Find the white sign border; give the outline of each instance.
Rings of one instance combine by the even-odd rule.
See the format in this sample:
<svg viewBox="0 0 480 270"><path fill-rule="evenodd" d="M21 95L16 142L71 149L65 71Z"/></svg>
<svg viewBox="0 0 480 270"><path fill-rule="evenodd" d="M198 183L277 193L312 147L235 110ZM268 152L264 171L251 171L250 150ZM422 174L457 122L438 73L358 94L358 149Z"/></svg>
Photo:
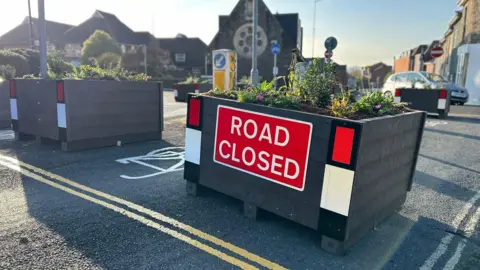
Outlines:
<svg viewBox="0 0 480 270"><path fill-rule="evenodd" d="M215 163L223 165L239 171L245 172L245 173L256 176L277 184L299 191L304 191L306 183L306 177L308 169L310 147L311 145L311 140L313 129L313 123L298 120L289 118L276 116L268 114L255 112L223 105L218 105L217 110L217 115L215 129L215 135L213 151L213 160ZM238 111L270 117L303 124L310 126L310 131L306 156L306 160L305 169L303 177L303 184L302 188L298 188L278 181L255 173L233 166L222 162L215 159L216 153L216 148L218 125L218 120L219 112L220 108L225 108Z"/></svg>

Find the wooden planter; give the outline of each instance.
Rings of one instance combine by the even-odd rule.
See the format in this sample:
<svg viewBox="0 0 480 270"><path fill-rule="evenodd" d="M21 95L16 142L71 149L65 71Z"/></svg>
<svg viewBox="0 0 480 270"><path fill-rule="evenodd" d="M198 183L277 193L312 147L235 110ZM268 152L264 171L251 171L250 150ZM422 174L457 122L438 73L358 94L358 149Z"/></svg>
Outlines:
<svg viewBox="0 0 480 270"><path fill-rule="evenodd" d="M439 118L443 119L447 118L450 110L450 106L451 92L447 90L441 89L423 89L404 88L400 89L396 89L395 94L395 102L403 102L407 103L409 108L422 111L426 111L427 113L438 114Z"/></svg>
<svg viewBox="0 0 480 270"><path fill-rule="evenodd" d="M161 83L152 82L68 80L63 81L41 80L13 80L14 89L11 94L12 114L12 124L17 140L25 140L35 138L41 142L52 141L61 142L63 151L69 151L100 147L149 140L161 139L163 127L163 96Z"/></svg>
<svg viewBox="0 0 480 270"><path fill-rule="evenodd" d="M188 104L184 177L187 181L187 193L195 195L202 186L243 200L245 216L255 218L258 208L266 210L316 230L321 236L321 245L326 251L336 254L342 254L393 212L402 206L411 187L422 137L426 113L416 112L356 121L238 102L214 97L189 95Z"/></svg>
<svg viewBox="0 0 480 270"><path fill-rule="evenodd" d="M188 94L195 94L207 92L211 90L213 85L209 84L175 84L174 87L174 93L175 101L180 102L186 102L188 97Z"/></svg>

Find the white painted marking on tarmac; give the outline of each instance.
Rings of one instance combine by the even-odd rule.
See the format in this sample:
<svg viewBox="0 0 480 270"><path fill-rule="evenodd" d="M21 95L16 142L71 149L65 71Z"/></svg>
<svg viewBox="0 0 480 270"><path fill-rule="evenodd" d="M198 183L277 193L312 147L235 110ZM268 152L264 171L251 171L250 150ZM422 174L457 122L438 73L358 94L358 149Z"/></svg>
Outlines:
<svg viewBox="0 0 480 270"><path fill-rule="evenodd" d="M462 253L467 243L467 239L471 237L479 221L480 217L480 208L479 206L474 214L470 219L466 226L464 231L467 238L462 239L462 240L457 246L457 248L454 254L446 264L444 268L444 270L454 270L459 261L462 255Z"/></svg>
<svg viewBox="0 0 480 270"><path fill-rule="evenodd" d="M449 245L454 238L454 234L447 234L441 241L436 250L432 254L425 262L419 270L431 270L435 265L439 259L447 250ZM459 227L461 222L468 214L470 210L474 205L480 198L480 192L479 192L469 200L464 206L461 211L455 218L452 225L457 232Z"/></svg>
<svg viewBox="0 0 480 270"><path fill-rule="evenodd" d="M185 160L185 147L166 147L168 148L159 149L152 151L145 155L141 156L130 157L116 160L118 162L124 164L134 163L151 168L157 171L157 172L150 174L139 176L134 176L120 175L121 178L128 179L140 179L147 178L176 171L182 171ZM143 161L171 161L173 160L178 160L178 162L166 168L159 167L145 162Z"/></svg>
<svg viewBox="0 0 480 270"><path fill-rule="evenodd" d="M449 123L445 121L426 121L425 126L428 127L433 127L439 125L446 125Z"/></svg>

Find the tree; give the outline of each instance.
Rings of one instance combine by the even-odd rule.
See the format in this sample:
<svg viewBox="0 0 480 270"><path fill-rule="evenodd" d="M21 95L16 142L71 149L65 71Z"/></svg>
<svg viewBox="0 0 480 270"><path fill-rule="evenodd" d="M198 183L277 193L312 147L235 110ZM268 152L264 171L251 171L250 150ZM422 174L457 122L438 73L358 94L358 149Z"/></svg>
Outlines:
<svg viewBox="0 0 480 270"><path fill-rule="evenodd" d="M383 82L386 82L389 77L393 74L391 70L390 72L388 72L386 76L384 78Z"/></svg>
<svg viewBox="0 0 480 270"><path fill-rule="evenodd" d="M119 67L121 60L121 56L118 54L110 52L108 52L103 54L96 59L96 64L100 67L106 69L111 69Z"/></svg>
<svg viewBox="0 0 480 270"><path fill-rule="evenodd" d="M351 69L348 73L352 76L356 78L358 80L362 80L363 76L361 69Z"/></svg>
<svg viewBox="0 0 480 270"><path fill-rule="evenodd" d="M103 54L108 53L113 53L121 56L121 50L119 45L109 34L105 32L100 30L96 30L88 39L84 41L82 50L81 55L81 63L85 65L91 64L93 59L97 59L99 57Z"/></svg>

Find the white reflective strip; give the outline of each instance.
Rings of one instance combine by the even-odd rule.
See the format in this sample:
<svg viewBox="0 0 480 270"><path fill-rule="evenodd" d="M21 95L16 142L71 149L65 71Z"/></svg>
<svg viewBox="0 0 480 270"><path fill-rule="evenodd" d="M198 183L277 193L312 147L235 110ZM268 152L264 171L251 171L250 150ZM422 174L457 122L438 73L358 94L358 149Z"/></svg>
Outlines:
<svg viewBox="0 0 480 270"><path fill-rule="evenodd" d="M446 99L439 99L438 102L437 108L440 109L445 109L446 107Z"/></svg>
<svg viewBox="0 0 480 270"><path fill-rule="evenodd" d="M186 128L185 149L185 160L191 162L195 164L200 165L200 160L201 138L201 131L189 128Z"/></svg>
<svg viewBox="0 0 480 270"><path fill-rule="evenodd" d="M65 104L59 103L57 103L57 117L58 127L63 128L67 128L66 117L66 108Z"/></svg>
<svg viewBox="0 0 480 270"><path fill-rule="evenodd" d="M199 94L199 90L195 90L195 94Z"/></svg>
<svg viewBox="0 0 480 270"><path fill-rule="evenodd" d="M401 101L401 97L394 97L394 103L400 103Z"/></svg>
<svg viewBox="0 0 480 270"><path fill-rule="evenodd" d="M178 97L178 91L176 90L173 91L174 97Z"/></svg>
<svg viewBox="0 0 480 270"><path fill-rule="evenodd" d="M354 175L354 171L349 170L326 164L325 168L320 207L337 213L348 217L351 196L353 185Z"/></svg>
<svg viewBox="0 0 480 270"><path fill-rule="evenodd" d="M16 120L18 120L18 116L17 103L17 99L15 99L11 98L10 101L10 105L11 119Z"/></svg>

